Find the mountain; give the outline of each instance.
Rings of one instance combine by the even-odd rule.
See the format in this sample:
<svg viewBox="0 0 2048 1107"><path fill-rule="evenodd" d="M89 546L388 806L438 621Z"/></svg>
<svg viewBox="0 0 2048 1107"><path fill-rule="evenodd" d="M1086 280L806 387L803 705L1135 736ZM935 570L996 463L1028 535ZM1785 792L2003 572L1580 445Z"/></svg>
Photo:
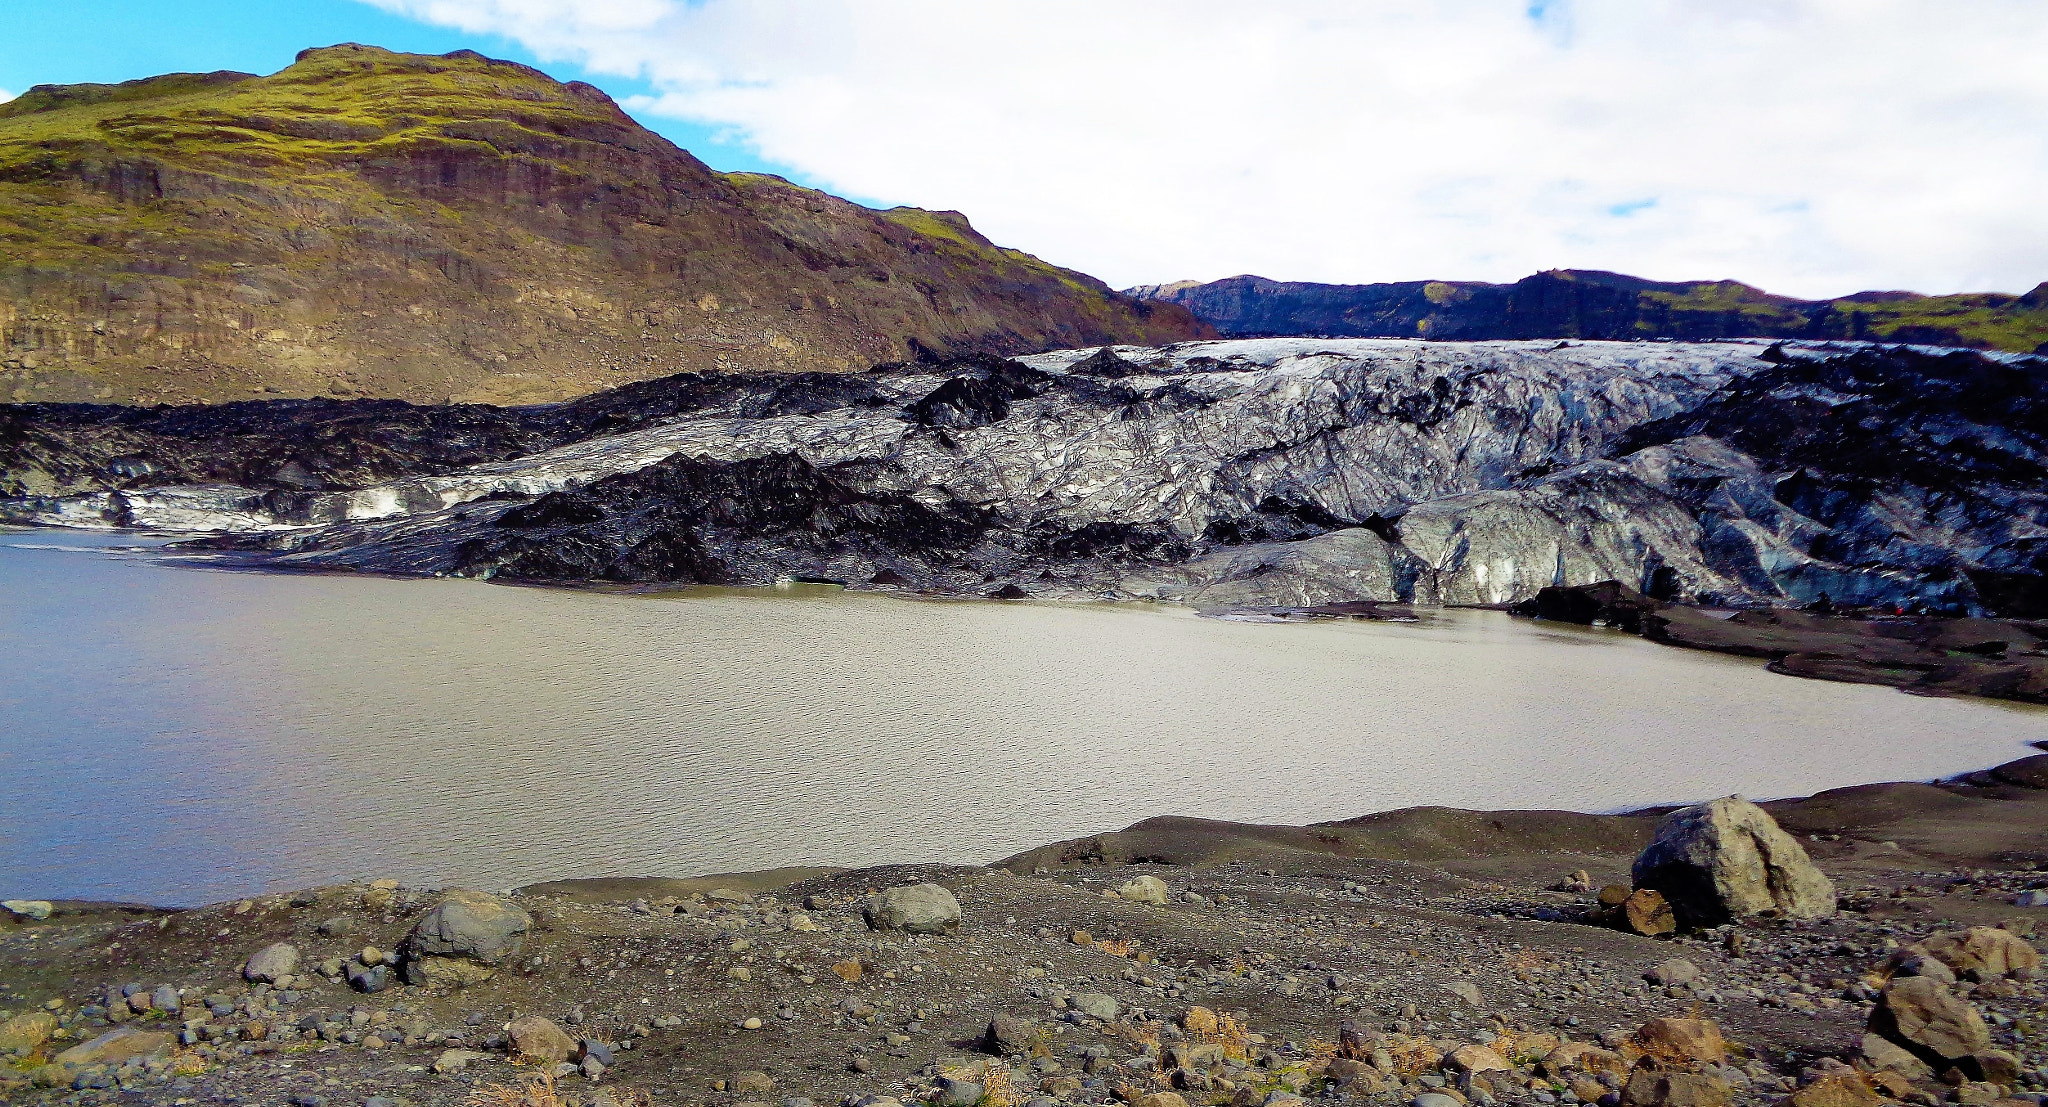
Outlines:
<svg viewBox="0 0 2048 1107"><path fill-rule="evenodd" d="M1217 607L1381 601L1510 605L1555 586L1618 580L1653 597L1750 606L1831 603L2048 616L2048 359L1870 346L1255 339L976 358L857 374L686 374L547 407L419 407L392 401L280 401L159 409L89 405L0 405L0 522L245 533L224 540L276 566L534 580L765 584L792 577L954 594L1171 601Z"/></svg>
<svg viewBox="0 0 2048 1107"><path fill-rule="evenodd" d="M1932 296L1903 292L1866 292L1827 301L1808 301L1773 295L1734 281L1666 283L1598 271L1557 270L1536 274L1509 285L1470 282L1423 281L1362 285L1280 282L1247 275L1206 283L1187 281L1129 289L1132 296L1182 305L1226 335L1316 335L1464 340L1560 338L1599 339L1663 338L1693 340L1736 338L1858 339L2016 351L2048 352L2048 282L2021 296L1988 293Z"/></svg>
<svg viewBox="0 0 2048 1107"><path fill-rule="evenodd" d="M115 85L38 86L0 108L0 398L138 403L218 401L269 395L394 397L416 402L556 400L635 380L717 369L856 371L884 362L977 351L1012 352L1113 341L1158 342L1213 334L1179 307L1126 298L1094 279L993 244L957 212L870 209L766 175L716 172L634 121L597 89L466 51L433 58L347 44L308 52L276 75L175 74Z"/></svg>

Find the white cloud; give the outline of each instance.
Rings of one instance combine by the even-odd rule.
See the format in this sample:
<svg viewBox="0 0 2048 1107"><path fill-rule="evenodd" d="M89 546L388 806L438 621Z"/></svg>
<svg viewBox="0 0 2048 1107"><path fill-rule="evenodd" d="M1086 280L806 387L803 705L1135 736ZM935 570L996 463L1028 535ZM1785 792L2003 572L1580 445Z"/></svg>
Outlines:
<svg viewBox="0 0 2048 1107"><path fill-rule="evenodd" d="M4 103L16 98L16 94L0 87L0 103Z"/></svg>
<svg viewBox="0 0 2048 1107"><path fill-rule="evenodd" d="M371 0L420 19L515 38L541 57L650 80L661 94L636 110L731 127L769 158L853 195L966 211L989 236L1120 284L1248 272L1300 280L1511 279L1547 267L1607 268L1658 278L1736 277L1791 295L1833 295L1864 288L2023 290L2048 277L2048 67L2048 27L2037 0L1366 0L975 0Z"/></svg>

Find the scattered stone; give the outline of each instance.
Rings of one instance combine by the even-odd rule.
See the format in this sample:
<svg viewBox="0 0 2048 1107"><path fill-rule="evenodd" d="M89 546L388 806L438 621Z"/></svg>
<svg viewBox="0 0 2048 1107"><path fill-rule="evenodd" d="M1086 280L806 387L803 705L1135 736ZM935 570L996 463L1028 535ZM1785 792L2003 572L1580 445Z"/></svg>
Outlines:
<svg viewBox="0 0 2048 1107"><path fill-rule="evenodd" d="M1928 954L1949 967L1955 975L1975 981L1981 981L2003 976L2029 980L2039 972L2041 955L2031 944L2016 934L2003 929L1978 926L1959 932L1939 932L1928 936L1921 944Z"/></svg>
<svg viewBox="0 0 2048 1107"><path fill-rule="evenodd" d="M1692 1062L1719 1063L1727 1059L1726 1043L1717 1025L1707 1019L1659 1018L1646 1022L1636 1035L1636 1042L1648 1056L1667 1062Z"/></svg>
<svg viewBox="0 0 2048 1107"><path fill-rule="evenodd" d="M1170 900L1171 892L1167 884L1158 877L1150 875L1141 875L1125 883L1117 888L1115 893L1118 898L1162 907L1167 905Z"/></svg>
<svg viewBox="0 0 2048 1107"><path fill-rule="evenodd" d="M862 963L856 959L847 959L835 963L830 966L831 971L845 982L850 984L859 982L862 978L864 970Z"/></svg>
<svg viewBox="0 0 2048 1107"><path fill-rule="evenodd" d="M1627 1107L1727 1107L1733 1098L1731 1086L1718 1077L1690 1071L1665 1071L1650 1065L1642 1065L1635 1069L1623 1089L1620 1102Z"/></svg>
<svg viewBox="0 0 2048 1107"><path fill-rule="evenodd" d="M1023 1053L1029 1050L1038 1035L1038 1027L1031 1022L998 1012L992 1018L982 1037L982 1047L989 1052L1000 1056Z"/></svg>
<svg viewBox="0 0 2048 1107"><path fill-rule="evenodd" d="M1670 959L1654 966L1644 974L1644 978L1652 984L1663 987L1676 986L1688 986L1697 982L1701 977L1701 971L1697 965L1690 961L1682 959Z"/></svg>
<svg viewBox="0 0 2048 1107"><path fill-rule="evenodd" d="M1122 1009L1115 999L1103 993L1078 993L1069 997L1069 1003L1072 1008L1084 1015L1105 1021L1114 1021L1118 1016Z"/></svg>
<svg viewBox="0 0 2048 1107"><path fill-rule="evenodd" d="M741 1095L765 1095L772 1091L776 1085L774 1080L764 1072L749 1070L736 1073L729 1082L730 1090Z"/></svg>
<svg viewBox="0 0 2048 1107"><path fill-rule="evenodd" d="M1442 1065L1445 1070L1466 1074L1494 1071L1512 1071L1514 1066L1494 1049L1484 1045L1470 1044L1455 1049L1444 1058Z"/></svg>
<svg viewBox="0 0 2048 1107"><path fill-rule="evenodd" d="M43 1011L33 1011L17 1015L0 1023L0 1055L12 1050L33 1051L51 1038L58 1028L58 1020L53 1014Z"/></svg>
<svg viewBox="0 0 2048 1107"><path fill-rule="evenodd" d="M130 1028L117 1028L106 1032L87 1042L65 1050L51 1059L54 1064L68 1068L107 1064L119 1065L130 1060L168 1057L175 1041L170 1033L146 1031Z"/></svg>
<svg viewBox="0 0 2048 1107"><path fill-rule="evenodd" d="M1460 982L1445 985L1444 989L1471 1007L1481 1007L1484 1003L1483 996L1477 986L1469 982Z"/></svg>
<svg viewBox="0 0 2048 1107"><path fill-rule="evenodd" d="M1619 920L1625 929L1640 935L1655 937L1674 933L1678 926L1677 916L1664 895L1656 890L1646 888L1631 892L1619 907Z"/></svg>
<svg viewBox="0 0 2048 1107"><path fill-rule="evenodd" d="M1824 1075L1794 1092L1785 1103L1790 1107L1876 1107L1885 1101L1869 1078L1860 1073L1838 1072Z"/></svg>
<svg viewBox="0 0 2048 1107"><path fill-rule="evenodd" d="M408 940L413 955L464 957L487 964L496 964L519 950L523 936L532 928L532 915L508 899L466 889L453 889L417 920Z"/></svg>
<svg viewBox="0 0 2048 1107"><path fill-rule="evenodd" d="M388 966L381 964L369 966L352 966L346 971L347 982L352 989L365 994L373 994L384 990L391 983L391 971Z"/></svg>
<svg viewBox="0 0 2048 1107"><path fill-rule="evenodd" d="M276 983L294 974L299 961L300 955L296 947L288 943L279 942L263 948L249 958L243 969L243 975L249 982Z"/></svg>
<svg viewBox="0 0 2048 1107"><path fill-rule="evenodd" d="M1868 1032L1862 1036L1859 1049L1859 1058L1873 1070L1896 1072L1916 1080L1928 1080L1934 1077L1934 1070L1916 1055L1876 1033Z"/></svg>
<svg viewBox="0 0 2048 1107"><path fill-rule="evenodd" d="M973 1107L980 1102L985 1093L984 1085L965 1078L942 1074L936 1080L934 1086L936 1094L931 1102L941 1107Z"/></svg>
<svg viewBox="0 0 2048 1107"><path fill-rule="evenodd" d="M1 907L18 918L34 921L47 921L54 911L54 905L50 901L32 900L9 900L0 902Z"/></svg>
<svg viewBox="0 0 2048 1107"><path fill-rule="evenodd" d="M898 930L916 934L950 934L961 925L962 917L958 901L949 890L936 884L926 883L891 888L869 899L864 908L864 915L868 926L876 930Z"/></svg>
<svg viewBox="0 0 2048 1107"><path fill-rule="evenodd" d="M1803 848L1761 808L1736 796L1673 811L1661 821L1651 844L1637 858L1632 872L1636 888L1661 891L1685 926L1715 926L1734 918L1770 913L1797 919L1823 918L1836 913L1834 884L1813 865Z"/></svg>
<svg viewBox="0 0 2048 1107"><path fill-rule="evenodd" d="M489 1059L489 1054L463 1049L447 1049L440 1054L431 1066L433 1073L447 1075L463 1071L473 1062Z"/></svg>
<svg viewBox="0 0 2048 1107"><path fill-rule="evenodd" d="M1984 1020L1972 1006L1956 998L1949 989L1937 981L1924 976L1895 979L1884 990L1869 1020L1869 1029L1918 1056L1939 1072L1963 1058L1990 1048L1990 1035Z"/></svg>
<svg viewBox="0 0 2048 1107"><path fill-rule="evenodd" d="M539 1015L526 1015L514 1020L506 1029L515 1059L546 1064L555 1064L567 1061L576 1046L574 1040L553 1021Z"/></svg>

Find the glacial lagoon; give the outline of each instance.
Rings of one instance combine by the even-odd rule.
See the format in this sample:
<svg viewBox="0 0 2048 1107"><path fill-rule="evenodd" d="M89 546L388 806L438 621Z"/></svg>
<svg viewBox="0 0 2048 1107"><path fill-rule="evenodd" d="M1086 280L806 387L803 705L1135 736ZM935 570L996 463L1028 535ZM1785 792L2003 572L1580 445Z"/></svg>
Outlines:
<svg viewBox="0 0 2048 1107"><path fill-rule="evenodd" d="M1755 661L1675 650L1613 632L1530 623L1485 611L1445 611L1418 623L1255 624L1206 619L1180 608L920 600L818 587L633 594L370 577L229 572L140 547L134 536L6 530L0 545L0 894L191 904L354 878L499 888L570 876L682 876L805 864L977 862L1165 813L1300 824L1414 805L1609 810L1725 794L1783 795L1880 780L1934 778L2024 756L2048 731L2044 710L1778 677Z"/></svg>

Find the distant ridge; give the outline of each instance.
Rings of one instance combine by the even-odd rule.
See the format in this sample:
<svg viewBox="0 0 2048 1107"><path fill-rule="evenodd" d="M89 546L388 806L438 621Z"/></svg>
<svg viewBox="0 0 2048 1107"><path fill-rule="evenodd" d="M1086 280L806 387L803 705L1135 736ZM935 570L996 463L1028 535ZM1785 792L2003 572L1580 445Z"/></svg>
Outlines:
<svg viewBox="0 0 2048 1107"><path fill-rule="evenodd" d="M1831 300L1811 301L1773 295L1737 281L1659 282L1603 271L1552 270L1510 284L1428 281L1357 285L1281 282L1247 274L1207 283L1185 281L1127 289L1135 297L1180 304L1228 336L1317 335L1465 340L1556 338L1607 339L1665 338L1695 340L1745 337L1871 340L2048 353L2048 282L2021 296L1992 293L1927 296L1904 291L1864 292Z"/></svg>

